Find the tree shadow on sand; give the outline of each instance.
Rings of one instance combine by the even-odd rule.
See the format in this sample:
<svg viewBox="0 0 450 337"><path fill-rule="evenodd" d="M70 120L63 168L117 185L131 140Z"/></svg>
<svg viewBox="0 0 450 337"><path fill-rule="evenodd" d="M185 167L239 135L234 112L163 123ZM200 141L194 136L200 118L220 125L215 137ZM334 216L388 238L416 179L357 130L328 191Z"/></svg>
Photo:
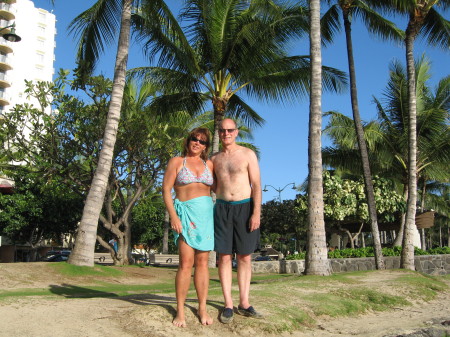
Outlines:
<svg viewBox="0 0 450 337"><path fill-rule="evenodd" d="M136 305L151 306L159 306L165 309L168 313L174 317L176 316L176 298L171 296L165 296L153 294L137 294L120 296L113 292L106 292L90 288L86 288L68 284L64 284L60 285L50 285L49 290L56 295L71 299L96 298L110 298L128 302ZM194 315L198 316L196 304L199 302L195 299L187 299L185 305ZM219 311L223 306L223 304L217 301L208 301L207 304L215 308Z"/></svg>

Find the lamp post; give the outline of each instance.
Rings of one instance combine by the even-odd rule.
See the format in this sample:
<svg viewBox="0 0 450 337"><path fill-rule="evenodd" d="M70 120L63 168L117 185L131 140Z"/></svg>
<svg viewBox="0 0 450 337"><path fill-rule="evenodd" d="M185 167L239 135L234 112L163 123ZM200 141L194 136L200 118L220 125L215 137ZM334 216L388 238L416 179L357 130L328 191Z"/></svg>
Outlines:
<svg viewBox="0 0 450 337"><path fill-rule="evenodd" d="M265 185L263 191L264 192L268 192L267 187L271 187L272 188L276 191L278 192L278 198L280 203L281 201L281 192L288 186L293 185L292 189L295 190L296 188L295 183L288 183L282 188L277 188L271 185Z"/></svg>
<svg viewBox="0 0 450 337"><path fill-rule="evenodd" d="M4 30L4 29L11 28L10 32L8 33L2 34L0 33L5 40L12 42L17 42L21 41L21 37L16 34L15 31L15 21L14 23L8 26L1 28L0 27L0 32Z"/></svg>

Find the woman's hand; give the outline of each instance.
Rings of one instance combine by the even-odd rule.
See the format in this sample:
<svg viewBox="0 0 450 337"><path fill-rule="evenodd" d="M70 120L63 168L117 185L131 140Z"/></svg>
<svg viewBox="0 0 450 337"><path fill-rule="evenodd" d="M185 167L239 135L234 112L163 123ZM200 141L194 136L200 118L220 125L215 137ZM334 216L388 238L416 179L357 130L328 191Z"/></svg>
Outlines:
<svg viewBox="0 0 450 337"><path fill-rule="evenodd" d="M174 216L176 217L171 217L171 222L170 220L171 225L171 229L178 233L179 234L181 234L182 230L182 225L180 220L178 216Z"/></svg>

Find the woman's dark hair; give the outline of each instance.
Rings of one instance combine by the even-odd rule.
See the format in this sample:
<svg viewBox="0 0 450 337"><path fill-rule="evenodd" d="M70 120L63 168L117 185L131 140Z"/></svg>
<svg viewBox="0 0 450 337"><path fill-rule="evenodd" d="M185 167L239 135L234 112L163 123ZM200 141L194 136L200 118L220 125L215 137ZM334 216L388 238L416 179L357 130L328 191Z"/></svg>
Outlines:
<svg viewBox="0 0 450 337"><path fill-rule="evenodd" d="M190 143L192 137L199 138L203 138L200 140L206 140L207 144L206 142L205 148L202 152L200 157L205 161L208 159L209 150L210 148L211 136L210 131L206 128L194 128L188 135L184 141L183 152L182 154L184 158L185 157L189 151L189 141ZM204 137L199 137L202 136Z"/></svg>

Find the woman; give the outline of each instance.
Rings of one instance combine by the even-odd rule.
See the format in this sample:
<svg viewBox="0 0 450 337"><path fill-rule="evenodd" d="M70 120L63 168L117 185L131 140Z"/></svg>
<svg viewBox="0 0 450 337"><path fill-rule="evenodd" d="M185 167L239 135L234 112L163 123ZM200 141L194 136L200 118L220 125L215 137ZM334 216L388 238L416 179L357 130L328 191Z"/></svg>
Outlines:
<svg viewBox="0 0 450 337"><path fill-rule="evenodd" d="M199 302L198 313L202 325L210 325L213 321L206 310L206 301L208 292L209 280L208 259L210 250L214 250L213 203L210 194L213 181L213 164L208 158L208 152L210 144L210 133L208 129L202 128L195 128L184 141L183 157L173 157L169 162L163 179L163 194L164 202L170 216L171 227L174 232L175 240L179 250L179 266L176 277L177 314L173 321L174 325L178 327L186 327L184 307L190 283L192 268L195 264L194 282ZM176 195L173 202L171 193L173 187Z"/></svg>

